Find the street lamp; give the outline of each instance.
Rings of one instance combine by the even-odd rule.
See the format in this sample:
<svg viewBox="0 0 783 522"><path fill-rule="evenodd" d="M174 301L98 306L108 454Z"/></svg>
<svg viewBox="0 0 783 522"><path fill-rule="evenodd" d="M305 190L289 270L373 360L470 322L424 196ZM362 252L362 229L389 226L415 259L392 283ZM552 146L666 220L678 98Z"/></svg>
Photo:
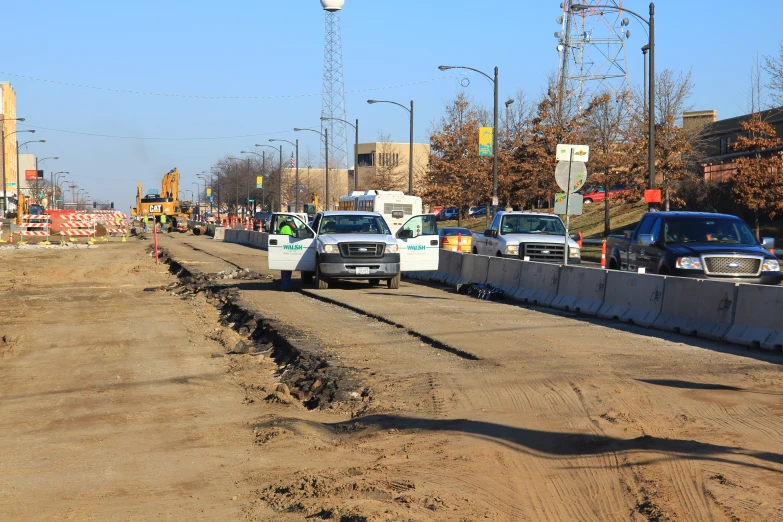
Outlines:
<svg viewBox="0 0 783 522"><path fill-rule="evenodd" d="M578 12L588 9L602 8L611 9L616 9L630 14L649 26L649 39L647 47L650 53L649 76L649 102L647 107L649 124L648 159L649 180L648 185L651 190L655 188L655 87L654 64L654 3L649 3L649 20L638 14L624 7L607 5L591 5L577 4L570 6L574 12ZM645 53L644 47L642 52Z"/></svg>
<svg viewBox="0 0 783 522"><path fill-rule="evenodd" d="M413 144L414 122L414 103L412 99L410 102L410 109L399 103L393 101L383 100L367 100L367 104L384 103L388 103L396 105L408 111L410 115L410 126L409 149L409 185L408 189L409 195L413 195Z"/></svg>
<svg viewBox="0 0 783 522"><path fill-rule="evenodd" d="M19 208L19 204L21 193L20 175L19 166L19 151L21 147L26 145L30 143L45 143L47 140L32 140L22 143L17 142L16 153L16 163L17 179L16 183L17 195L17 216L21 215L21 209ZM35 130L23 130L21 131L16 131L16 133L22 132L26 132L35 133Z"/></svg>
<svg viewBox="0 0 783 522"><path fill-rule="evenodd" d="M325 210L330 210L329 197L329 157L328 128L325 128L323 133L317 130L306 128L294 128L293 130L297 132L302 131L308 131L313 132L320 135L324 137L325 149Z"/></svg>
<svg viewBox="0 0 783 522"><path fill-rule="evenodd" d="M52 208L57 208L56 201L56 195L59 190L59 178L61 174L65 177L64 175L69 175L71 172L63 171L58 171L60 172L55 172L51 174L52 184L52 193L53 191L52 197L54 204ZM55 192L55 186L58 189Z"/></svg>
<svg viewBox="0 0 783 522"><path fill-rule="evenodd" d="M4 142L5 138L4 129L4 121L17 121L24 122L26 118L0 118L0 148L2 151L3 158L5 154L5 147ZM5 159L2 162L2 185L4 205L3 206L3 213L0 217L4 217L7 210L7 184L5 166ZM16 133L20 131L9 133L9 136Z"/></svg>
<svg viewBox="0 0 783 522"><path fill-rule="evenodd" d="M197 187L196 195L197 194L199 195L196 197L197 201L197 214L199 217L201 216L200 199L201 190L200 185L198 182L192 182L193 185L194 183Z"/></svg>
<svg viewBox="0 0 783 522"><path fill-rule="evenodd" d="M355 140L354 163L354 191L358 191L358 153L359 131L359 121L357 117L355 125L345 120L338 118L330 118L321 116L321 121L336 120L347 124L354 128L355 132ZM298 157L297 159L297 169L298 167Z"/></svg>
<svg viewBox="0 0 783 522"><path fill-rule="evenodd" d="M298 139L295 140L295 143L288 140L280 139L269 139L270 142L285 142L290 144L295 147L295 155L296 153L295 164L296 171L295 176L295 212L299 212L299 172L298 149Z"/></svg>
<svg viewBox="0 0 783 522"><path fill-rule="evenodd" d="M281 198L282 176L282 145L279 150L281 164L280 169L278 183L279 181L278 194L278 211L281 212L282 210ZM260 144L255 144L254 147L263 147L270 148L276 151L279 149L270 145ZM262 152L262 177L265 172L265 155L263 150ZM262 186L262 204L263 202L263 184Z"/></svg>
<svg viewBox="0 0 783 522"><path fill-rule="evenodd" d="M497 190L498 182L498 152L497 143L498 111L498 67L494 67L494 78L483 72L474 68L463 66L442 66L437 67L439 70L444 71L451 69L464 69L473 71L481 74L492 82L494 87L493 120L493 189L492 209L491 211L493 219L497 211L498 201L498 194Z"/></svg>
<svg viewBox="0 0 783 522"><path fill-rule="evenodd" d="M213 189L214 177L213 179L214 174L212 172L202 171L202 174L206 174L210 177L208 181L207 178L203 176L197 176L204 181L205 189L204 188L205 197L209 197L211 198L211 194L207 196L206 191L206 186L208 182L211 190ZM212 206L212 198L210 201L209 206L209 210L211 213L213 209Z"/></svg>

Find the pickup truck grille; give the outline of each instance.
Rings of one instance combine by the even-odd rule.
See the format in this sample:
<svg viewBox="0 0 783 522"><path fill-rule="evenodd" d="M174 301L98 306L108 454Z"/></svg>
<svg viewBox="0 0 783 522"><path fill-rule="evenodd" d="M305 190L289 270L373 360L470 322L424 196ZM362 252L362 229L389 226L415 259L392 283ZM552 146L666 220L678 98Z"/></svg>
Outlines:
<svg viewBox="0 0 783 522"><path fill-rule="evenodd" d="M384 243L339 243L339 247L341 255L347 258L379 258L384 255L385 245Z"/></svg>
<svg viewBox="0 0 783 522"><path fill-rule="evenodd" d="M519 255L522 260L527 256L531 261L544 262L562 262L564 257L564 245L531 243L520 243L519 248Z"/></svg>
<svg viewBox="0 0 783 522"><path fill-rule="evenodd" d="M732 276L743 275L754 276L759 274L762 263L762 259L758 257L739 257L717 256L703 256L705 264L705 274L710 275L719 275Z"/></svg>

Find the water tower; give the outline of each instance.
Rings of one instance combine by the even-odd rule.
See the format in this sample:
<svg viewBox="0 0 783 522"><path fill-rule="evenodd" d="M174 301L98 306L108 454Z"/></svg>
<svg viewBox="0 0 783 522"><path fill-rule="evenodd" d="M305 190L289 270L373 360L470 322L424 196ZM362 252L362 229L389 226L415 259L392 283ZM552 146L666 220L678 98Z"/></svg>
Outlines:
<svg viewBox="0 0 783 522"><path fill-rule="evenodd" d="M344 4L344 0L319 0L325 12L325 38L322 95L322 117L334 119L322 121L321 130L328 129L330 168L347 169L349 156L347 150L348 142L345 122L339 121L346 119L345 94L343 74L340 20L340 13ZM325 163L325 148L322 144L322 159Z"/></svg>

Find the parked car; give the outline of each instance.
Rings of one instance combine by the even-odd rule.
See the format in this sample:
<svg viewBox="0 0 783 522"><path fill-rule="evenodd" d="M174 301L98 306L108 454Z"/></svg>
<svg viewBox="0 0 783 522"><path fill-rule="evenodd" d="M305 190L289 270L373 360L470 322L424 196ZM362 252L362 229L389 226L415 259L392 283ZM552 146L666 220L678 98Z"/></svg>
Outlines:
<svg viewBox="0 0 783 522"><path fill-rule="evenodd" d="M253 231L263 231L265 228L265 224L267 224L272 216L272 212L266 211L257 211L254 216L253 221Z"/></svg>
<svg viewBox="0 0 783 522"><path fill-rule="evenodd" d="M563 263L566 240L569 246L569 264L577 264L581 262L580 248L574 240L565 237L565 227L560 218L552 214L515 211L511 212L501 211L494 218L489 228L481 235L474 235L472 249L473 253L482 255L525 259L532 261L555 263Z"/></svg>
<svg viewBox="0 0 783 522"><path fill-rule="evenodd" d="M637 272L641 268L650 273L707 279L727 280L737 282L777 285L781 280L779 260L769 251L774 248L774 238L764 238L760 244L748 225L738 217L724 214L689 212L652 212L644 215L635 229L626 231L624 236L610 236L607 240L607 260L609 269Z"/></svg>
<svg viewBox="0 0 783 522"><path fill-rule="evenodd" d="M216 215L213 213L205 213L203 216L203 221L207 223L216 223Z"/></svg>
<svg viewBox="0 0 783 522"><path fill-rule="evenodd" d="M472 233L468 228L454 227L447 227L438 229L440 248L465 253L471 253L472 249Z"/></svg>
<svg viewBox="0 0 783 522"><path fill-rule="evenodd" d="M453 220L458 219L459 215L459 209L455 207L450 207L441 210L439 214L435 218L440 221L449 220Z"/></svg>
<svg viewBox="0 0 783 522"><path fill-rule="evenodd" d="M583 203L588 204L602 202L606 199L606 190L602 187L590 188L583 193ZM630 190L622 186L615 186L609 190L609 194L610 200L615 198L616 195L629 194Z"/></svg>
<svg viewBox="0 0 783 522"><path fill-rule="evenodd" d="M483 213L479 215L486 215L486 206L481 205L483 206L480 206L470 207L468 211L468 215L471 216L477 215L478 212L483 212Z"/></svg>

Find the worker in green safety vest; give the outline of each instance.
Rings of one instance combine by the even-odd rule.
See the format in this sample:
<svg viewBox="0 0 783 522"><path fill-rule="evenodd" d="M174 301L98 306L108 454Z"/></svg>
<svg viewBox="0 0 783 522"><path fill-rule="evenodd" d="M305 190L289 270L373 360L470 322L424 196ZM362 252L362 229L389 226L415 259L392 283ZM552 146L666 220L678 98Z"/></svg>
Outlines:
<svg viewBox="0 0 783 522"><path fill-rule="evenodd" d="M162 214L160 217L160 225L161 231L165 231L166 229L167 218L165 214Z"/></svg>

